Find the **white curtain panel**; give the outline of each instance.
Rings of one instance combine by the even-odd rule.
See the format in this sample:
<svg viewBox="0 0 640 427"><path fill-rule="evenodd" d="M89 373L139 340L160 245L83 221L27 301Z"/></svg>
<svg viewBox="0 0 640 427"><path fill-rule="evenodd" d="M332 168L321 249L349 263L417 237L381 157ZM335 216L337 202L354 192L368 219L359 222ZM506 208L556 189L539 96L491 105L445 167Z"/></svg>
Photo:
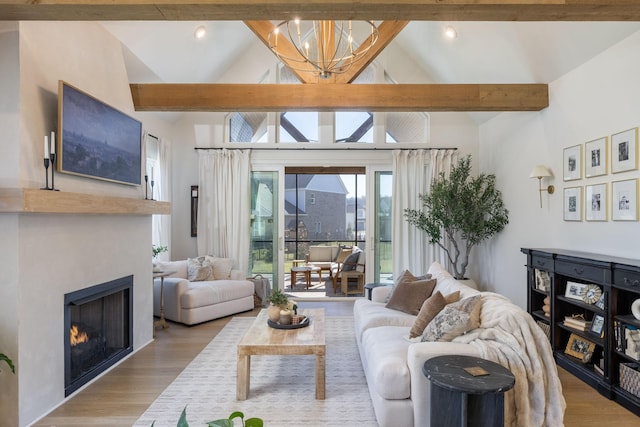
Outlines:
<svg viewBox="0 0 640 427"><path fill-rule="evenodd" d="M436 245L429 244L428 238L425 233L406 221L404 214L405 209L422 210L422 202L419 195L427 194L430 190L432 181L443 171L447 177L452 167L457 161L458 155L456 150L437 150L394 150L393 154L392 235L393 271L394 277L406 269L417 275L425 273L435 260L447 266L446 254Z"/></svg>
<svg viewBox="0 0 640 427"><path fill-rule="evenodd" d="M197 235L197 246L199 255L209 255L232 258L237 269L248 272L248 266L250 243L250 190L251 150L223 150L199 150L199 189Z"/></svg>
<svg viewBox="0 0 640 427"><path fill-rule="evenodd" d="M169 145L167 141L162 139L158 139L159 163L159 175L156 179L154 190L156 194L155 199L162 201L168 201L172 200L171 196L170 173ZM166 246L170 252L171 244L171 215L152 215L153 231L152 242L157 245ZM171 260L171 252L163 253L158 256L159 260Z"/></svg>

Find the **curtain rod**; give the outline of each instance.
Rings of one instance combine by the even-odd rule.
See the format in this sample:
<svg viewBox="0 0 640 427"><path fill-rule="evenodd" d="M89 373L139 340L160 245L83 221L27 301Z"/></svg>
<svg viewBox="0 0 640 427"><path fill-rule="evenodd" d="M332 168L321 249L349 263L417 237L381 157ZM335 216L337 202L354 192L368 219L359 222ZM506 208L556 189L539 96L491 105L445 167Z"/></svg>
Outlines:
<svg viewBox="0 0 640 427"><path fill-rule="evenodd" d="M222 150L224 149L231 150L250 149L256 151L262 150L267 151L298 151L302 150L313 151L321 151L334 150L338 151L342 150L363 151L389 151L398 150L402 151L419 149L428 150L457 150L457 147L443 148L439 147L419 148L378 148L374 147L368 148L356 148L352 147L338 148L310 148L306 147L292 148L266 147L233 147L229 148L213 147L194 147L195 150Z"/></svg>

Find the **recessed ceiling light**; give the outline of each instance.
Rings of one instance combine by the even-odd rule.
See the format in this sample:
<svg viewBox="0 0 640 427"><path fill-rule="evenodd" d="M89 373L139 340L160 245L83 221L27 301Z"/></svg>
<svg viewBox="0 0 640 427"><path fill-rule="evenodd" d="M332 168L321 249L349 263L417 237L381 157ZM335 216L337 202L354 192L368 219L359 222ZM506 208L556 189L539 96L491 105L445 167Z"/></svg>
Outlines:
<svg viewBox="0 0 640 427"><path fill-rule="evenodd" d="M446 26L448 27L445 27L444 32L445 37L452 40L456 38L457 38L457 32L454 27L450 26Z"/></svg>
<svg viewBox="0 0 640 427"><path fill-rule="evenodd" d="M201 25L197 27L194 33L194 37L197 39L201 39L205 37L207 32L205 27Z"/></svg>

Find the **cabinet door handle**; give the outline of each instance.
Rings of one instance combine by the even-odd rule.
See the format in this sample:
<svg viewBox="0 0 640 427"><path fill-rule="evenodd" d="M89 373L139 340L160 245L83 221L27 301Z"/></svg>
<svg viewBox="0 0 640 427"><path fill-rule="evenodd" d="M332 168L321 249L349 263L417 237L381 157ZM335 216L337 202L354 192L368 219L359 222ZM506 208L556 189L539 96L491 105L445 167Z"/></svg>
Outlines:
<svg viewBox="0 0 640 427"><path fill-rule="evenodd" d="M584 273L584 269L579 269L581 268L574 267L573 269L576 274L581 275Z"/></svg>
<svg viewBox="0 0 640 427"><path fill-rule="evenodd" d="M623 280L624 284L630 286L636 287L640 285L640 281L638 279L631 281L633 280L630 280L626 277L624 277Z"/></svg>

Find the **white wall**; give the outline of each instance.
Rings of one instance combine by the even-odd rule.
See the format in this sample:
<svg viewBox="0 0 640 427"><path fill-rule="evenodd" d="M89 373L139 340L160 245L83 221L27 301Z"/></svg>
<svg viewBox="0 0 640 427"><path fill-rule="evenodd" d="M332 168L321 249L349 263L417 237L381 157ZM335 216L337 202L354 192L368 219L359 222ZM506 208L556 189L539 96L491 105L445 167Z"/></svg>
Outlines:
<svg viewBox="0 0 640 427"><path fill-rule="evenodd" d="M128 275L134 275L133 308L134 339L134 352L152 339L151 218L147 216L120 215L116 216L98 215L0 214L1 259L0 314L0 352L7 353L16 363L16 375L9 375L3 367L0 382L0 425L23 426L35 421L64 400L63 329L63 297L65 293ZM0 129L3 135L0 145L9 158L0 165L0 186L38 188L44 185L42 137L56 128L58 79L64 80L124 112L132 114L133 106L120 43L97 23L59 22L21 22L8 31L4 25L0 30L0 61L2 97L0 104ZM144 198L144 187L123 185L63 174L56 174L56 187L64 191L136 198Z"/></svg>
<svg viewBox="0 0 640 427"><path fill-rule="evenodd" d="M173 146L172 155L173 193L171 259L183 259L197 255L196 238L190 237L190 185L198 185L198 159L195 147L223 147L225 113L190 113L183 116L173 127L173 137L176 142ZM335 150L309 151L252 151L252 162L262 168L288 166L314 166L337 165L360 166L387 165L390 171L392 163L392 151L339 151ZM458 147L462 156L470 153L473 157L473 166L477 168L478 140L478 126L467 114L455 113L431 113L430 118L431 123L429 144L400 145L396 148ZM247 50L247 54L240 58L221 78L219 83L256 83L268 72L275 73L276 58L257 40ZM431 81L404 51L388 48L376 59L375 63L388 69L389 73L400 83L427 83Z"/></svg>
<svg viewBox="0 0 640 427"><path fill-rule="evenodd" d="M640 125L640 80L640 33L636 33L549 85L550 106L540 113L504 113L480 127L480 170L497 174L498 187L503 191L506 206L510 211L510 222L505 231L478 251L479 268L481 285L506 295L524 308L526 304L526 286L525 255L519 252L521 247L563 248L633 258L638 258L637 239L640 234L640 223L611 221L603 222L563 222L563 188L607 183L611 192L610 182L640 177L639 170L567 182L563 181L563 149L622 131ZM543 209L539 207L537 179L527 178L535 164L544 164L552 169L555 178L543 181L544 185L553 184L556 188L555 195L543 195Z"/></svg>

